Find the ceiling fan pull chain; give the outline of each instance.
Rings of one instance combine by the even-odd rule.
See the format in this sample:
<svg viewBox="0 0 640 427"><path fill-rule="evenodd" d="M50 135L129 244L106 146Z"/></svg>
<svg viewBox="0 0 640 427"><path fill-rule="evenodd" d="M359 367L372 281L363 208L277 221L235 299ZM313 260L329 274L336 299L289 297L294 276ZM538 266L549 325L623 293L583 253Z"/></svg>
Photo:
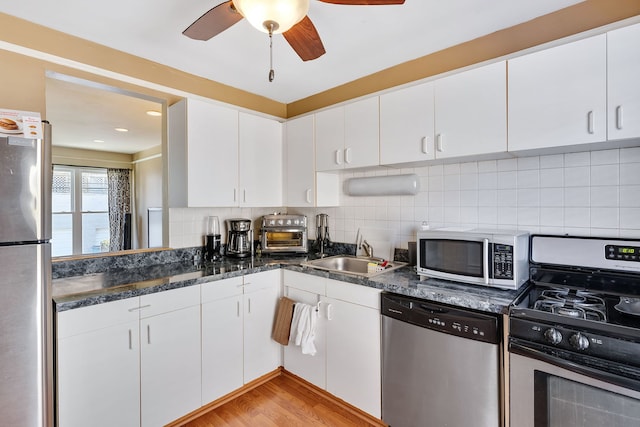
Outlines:
<svg viewBox="0 0 640 427"><path fill-rule="evenodd" d="M270 53L270 66L269 77L268 75L269 82L273 82L275 75L275 73L273 69L273 37L274 23L269 23L269 31L270 47L269 45Z"/></svg>

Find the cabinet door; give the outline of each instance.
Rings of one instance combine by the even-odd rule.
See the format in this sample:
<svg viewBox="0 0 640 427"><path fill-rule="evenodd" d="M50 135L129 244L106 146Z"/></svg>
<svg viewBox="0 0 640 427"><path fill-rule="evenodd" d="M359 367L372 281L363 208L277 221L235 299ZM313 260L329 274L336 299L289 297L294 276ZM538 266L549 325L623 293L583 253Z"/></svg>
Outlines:
<svg viewBox="0 0 640 427"><path fill-rule="evenodd" d="M315 206L315 181L314 130L314 119L313 115L303 117L291 120L286 123L286 177L285 181L286 205L294 207Z"/></svg>
<svg viewBox="0 0 640 427"><path fill-rule="evenodd" d="M282 178L283 160L282 126L279 122L250 114L239 113L240 175L240 188L239 201L241 206L264 207L276 207L282 205L282 196L283 182Z"/></svg>
<svg viewBox="0 0 640 427"><path fill-rule="evenodd" d="M58 425L62 427L107 426L139 426L140 416L140 387L139 378L140 372L139 357L138 320L58 340L57 344L58 360L57 380L58 388Z"/></svg>
<svg viewBox="0 0 640 427"><path fill-rule="evenodd" d="M234 197L237 188L238 164L238 115L237 111L192 99L185 99L169 107L168 122L168 165L169 181L168 197L170 207L192 207L233 206L238 204Z"/></svg>
<svg viewBox="0 0 640 427"><path fill-rule="evenodd" d="M243 346L242 295L232 297L210 301L202 305L202 404L205 405L243 386Z"/></svg>
<svg viewBox="0 0 640 427"><path fill-rule="evenodd" d="M316 170L321 171L338 170L343 168L344 164L344 147L345 135L344 137L345 124L344 107L336 107L316 113L315 118L316 154Z"/></svg>
<svg viewBox="0 0 640 427"><path fill-rule="evenodd" d="M640 24L635 25L612 31L607 34L608 109L608 139L619 139L640 137L640 92L640 84L638 84L638 76L640 76Z"/></svg>
<svg viewBox="0 0 640 427"><path fill-rule="evenodd" d="M326 346L325 329L326 327L325 316L319 314L316 327L314 343L317 351L315 355L308 355L302 354L300 346L295 346L293 342L284 348L284 367L289 371L322 389L326 389ZM308 304L316 308L321 295L287 286L286 291L287 297L297 302Z"/></svg>
<svg viewBox="0 0 640 427"><path fill-rule="evenodd" d="M370 414L380 419L381 414L381 337L380 314L379 310L331 298L323 298L324 304L327 310L327 373L326 377L327 385L327 391Z"/></svg>
<svg viewBox="0 0 640 427"><path fill-rule="evenodd" d="M57 410L58 426L64 427L105 426L139 426L140 416L140 375L138 319L138 297L124 300L57 313Z"/></svg>
<svg viewBox="0 0 640 427"><path fill-rule="evenodd" d="M275 316L278 299L280 295L280 270L273 270L265 272L245 276L244 315L244 380L245 384L278 368L281 364L281 345L271 338L272 327Z"/></svg>
<svg viewBox="0 0 640 427"><path fill-rule="evenodd" d="M141 320L141 425L145 427L164 425L187 414L201 406L201 373L200 324L200 306L196 305L147 318Z"/></svg>
<svg viewBox="0 0 640 427"><path fill-rule="evenodd" d="M497 63L466 71L435 81L435 112L436 158L446 158L504 152L507 150L506 79L506 63L502 61Z"/></svg>
<svg viewBox="0 0 640 427"><path fill-rule="evenodd" d="M434 159L434 82L430 82L391 92L380 96L380 164L385 165L413 162Z"/></svg>
<svg viewBox="0 0 640 427"><path fill-rule="evenodd" d="M344 107L344 118L345 122L344 135L344 168L353 168L369 166L377 166L379 163L379 100L377 96L366 99L349 104Z"/></svg>
<svg viewBox="0 0 640 427"><path fill-rule="evenodd" d="M515 151L574 145L598 142L606 140L606 36L605 34L526 55L509 61L509 151Z"/></svg>

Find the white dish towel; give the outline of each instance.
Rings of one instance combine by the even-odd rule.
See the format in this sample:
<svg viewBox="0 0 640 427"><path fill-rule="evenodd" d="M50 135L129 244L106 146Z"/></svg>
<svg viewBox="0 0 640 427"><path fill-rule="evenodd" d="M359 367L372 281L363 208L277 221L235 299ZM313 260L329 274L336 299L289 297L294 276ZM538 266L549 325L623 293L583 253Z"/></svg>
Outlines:
<svg viewBox="0 0 640 427"><path fill-rule="evenodd" d="M301 347L302 354L306 354L312 356L316 354L316 348L314 342L318 314L314 307L310 305L302 303L296 303L294 306L294 311L292 319L290 337L290 342Z"/></svg>

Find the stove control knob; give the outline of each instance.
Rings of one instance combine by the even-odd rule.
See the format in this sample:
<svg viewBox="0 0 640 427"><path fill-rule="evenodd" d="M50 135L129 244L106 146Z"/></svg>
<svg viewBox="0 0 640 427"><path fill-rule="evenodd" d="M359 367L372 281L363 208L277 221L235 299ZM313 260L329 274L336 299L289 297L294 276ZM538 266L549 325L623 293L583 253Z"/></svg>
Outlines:
<svg viewBox="0 0 640 427"><path fill-rule="evenodd" d="M562 340L562 336L561 332L554 328L549 328L544 332L544 336L545 340L551 344L555 345L559 344Z"/></svg>
<svg viewBox="0 0 640 427"><path fill-rule="evenodd" d="M569 341L571 346L577 350L582 351L586 350L589 346L589 342L588 338L580 333L575 333L570 337Z"/></svg>

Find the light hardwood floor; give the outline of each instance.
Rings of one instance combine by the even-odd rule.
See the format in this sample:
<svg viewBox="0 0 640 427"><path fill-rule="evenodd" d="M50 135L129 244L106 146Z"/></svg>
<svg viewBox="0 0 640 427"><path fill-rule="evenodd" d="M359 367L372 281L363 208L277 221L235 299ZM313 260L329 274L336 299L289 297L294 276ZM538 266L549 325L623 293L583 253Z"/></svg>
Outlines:
<svg viewBox="0 0 640 427"><path fill-rule="evenodd" d="M184 425L186 427L280 427L327 426L336 427L359 426L368 427L380 424L372 424L358 417L334 401L312 390L285 374L278 376L246 393Z"/></svg>

